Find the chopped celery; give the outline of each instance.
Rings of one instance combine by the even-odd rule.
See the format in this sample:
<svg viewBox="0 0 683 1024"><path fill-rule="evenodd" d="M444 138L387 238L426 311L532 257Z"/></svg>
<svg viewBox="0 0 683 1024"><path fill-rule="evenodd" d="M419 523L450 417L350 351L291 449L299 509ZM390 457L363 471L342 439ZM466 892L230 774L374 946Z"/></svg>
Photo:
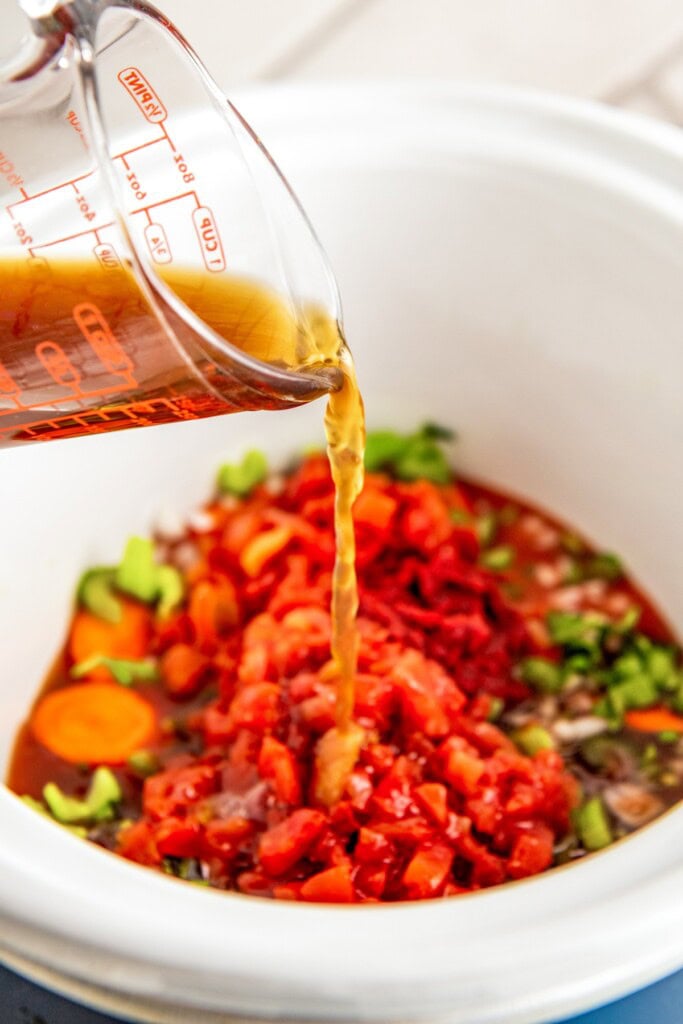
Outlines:
<svg viewBox="0 0 683 1024"><path fill-rule="evenodd" d="M541 750L550 750L555 749L555 743L552 736L544 727L534 724L529 724L516 731L511 737L521 751L529 756L533 756Z"/></svg>
<svg viewBox="0 0 683 1024"><path fill-rule="evenodd" d="M114 805L120 801L122 794L118 781L109 768L99 766L93 774L85 799L66 796L55 783L47 783L43 790L43 798L53 817L61 823L71 825L110 820L114 817Z"/></svg>
<svg viewBox="0 0 683 1024"><path fill-rule="evenodd" d="M157 582L159 599L157 609L158 616L162 619L167 618L176 607L182 602L184 595L184 587L182 575L173 565L160 565L157 569Z"/></svg>
<svg viewBox="0 0 683 1024"><path fill-rule="evenodd" d="M556 692L562 687L562 674L559 666L553 662L543 657L531 656L521 662L519 668L522 680L535 688L544 692Z"/></svg>
<svg viewBox="0 0 683 1024"><path fill-rule="evenodd" d="M113 567L96 567L85 572L79 582L77 590L77 599L86 609L105 621L115 624L120 621L122 612L121 604L114 592L115 577L116 573Z"/></svg>
<svg viewBox="0 0 683 1024"><path fill-rule="evenodd" d="M505 708L505 703L503 699L499 697L491 697L490 702L490 706L487 718L489 722L497 721Z"/></svg>
<svg viewBox="0 0 683 1024"><path fill-rule="evenodd" d="M399 479L409 481L420 479L425 479L435 483L444 484L449 482L452 476L448 461L439 443L452 439L453 434L446 429L434 424L427 424L413 434L403 435L390 431L377 431L369 433L366 440L365 465L369 471L387 470L393 472Z"/></svg>
<svg viewBox="0 0 683 1024"><path fill-rule="evenodd" d="M127 761L128 766L138 775L144 778L153 774L159 770L160 766L158 758L152 752L143 749L135 752L130 755Z"/></svg>
<svg viewBox="0 0 683 1024"><path fill-rule="evenodd" d="M477 517L476 524L476 530L480 545L483 547L489 547L495 540L498 529L498 522L496 514L492 510Z"/></svg>
<svg viewBox="0 0 683 1024"><path fill-rule="evenodd" d="M240 463L226 463L220 466L217 479L218 488L221 492L231 494L242 498L248 496L255 487L266 479L268 472L268 465L266 457L260 450L254 449L246 452Z"/></svg>
<svg viewBox="0 0 683 1024"><path fill-rule="evenodd" d="M425 437L414 439L404 453L396 461L394 467L395 474L400 480L411 481L421 479L427 480L438 484L447 484L451 478L451 471L445 454L435 441Z"/></svg>
<svg viewBox="0 0 683 1024"><path fill-rule="evenodd" d="M601 798L597 796L586 801L576 812L576 825L584 847L591 852L609 846L613 841L613 836Z"/></svg>
<svg viewBox="0 0 683 1024"><path fill-rule="evenodd" d="M661 744L676 744L681 737L681 734L675 730L671 729L669 730L663 730L658 733L658 738Z"/></svg>
<svg viewBox="0 0 683 1024"><path fill-rule="evenodd" d="M365 468L371 472L377 471L388 465L393 465L406 451L410 443L410 437L398 434L391 431L374 431L367 434L365 453Z"/></svg>
<svg viewBox="0 0 683 1024"><path fill-rule="evenodd" d="M485 567L493 571L500 571L504 570L510 566L514 559L514 551L510 546L502 545L497 547L489 549L483 552L480 558L480 563Z"/></svg>
<svg viewBox="0 0 683 1024"><path fill-rule="evenodd" d="M73 678L81 678L86 677L95 669L101 666L106 667L111 673L116 681L123 686L130 686L137 680L152 681L158 679L158 671L156 663L152 659L136 660L117 659L98 654L94 655L77 664L72 668L70 673Z"/></svg>
<svg viewBox="0 0 683 1024"><path fill-rule="evenodd" d="M122 591L146 603L150 603L156 599L158 592L158 567L154 560L154 548L151 540L133 536L128 541L125 549L123 558L116 570L116 585Z"/></svg>
<svg viewBox="0 0 683 1024"><path fill-rule="evenodd" d="M585 566L584 573L587 578L597 578L612 581L616 580L623 576L623 568L620 559L614 554L610 552L603 552L597 554L588 560Z"/></svg>
<svg viewBox="0 0 683 1024"><path fill-rule="evenodd" d="M561 646L583 649L589 651L594 651L599 645L605 623L602 617L591 613L585 614L570 612L550 611L547 617L547 624L552 641Z"/></svg>

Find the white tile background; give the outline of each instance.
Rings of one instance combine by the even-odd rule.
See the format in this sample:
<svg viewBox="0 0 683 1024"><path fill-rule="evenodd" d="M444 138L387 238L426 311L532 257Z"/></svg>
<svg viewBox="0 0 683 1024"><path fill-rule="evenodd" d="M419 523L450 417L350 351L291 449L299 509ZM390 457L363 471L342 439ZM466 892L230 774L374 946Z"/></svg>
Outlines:
<svg viewBox="0 0 683 1024"><path fill-rule="evenodd" d="M299 80L431 76L457 80L507 82L607 100L655 116L683 122L683 2L679 0L158 0L158 5L178 24L225 90L256 80L290 79ZM0 0L0 61L13 52L21 23L17 0Z"/></svg>
<svg viewBox="0 0 683 1024"><path fill-rule="evenodd" d="M225 89L256 79L325 79L434 76L456 80L507 82L603 99L664 118L683 121L683 4L678 0L192 0L159 0L160 6L177 23Z"/></svg>

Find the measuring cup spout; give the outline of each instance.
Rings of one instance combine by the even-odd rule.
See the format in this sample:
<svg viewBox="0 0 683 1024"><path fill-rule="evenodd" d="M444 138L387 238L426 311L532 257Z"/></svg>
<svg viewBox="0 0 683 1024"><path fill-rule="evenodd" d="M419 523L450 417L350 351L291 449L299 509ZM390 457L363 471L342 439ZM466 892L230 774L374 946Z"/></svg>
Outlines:
<svg viewBox="0 0 683 1024"><path fill-rule="evenodd" d="M9 307L0 318L0 445L257 408L284 408L306 402L340 386L341 313L335 281L323 251L296 198L253 132L221 93L188 45L164 16L141 0L20 0L30 20L31 36L11 65L0 69L0 284Z"/></svg>

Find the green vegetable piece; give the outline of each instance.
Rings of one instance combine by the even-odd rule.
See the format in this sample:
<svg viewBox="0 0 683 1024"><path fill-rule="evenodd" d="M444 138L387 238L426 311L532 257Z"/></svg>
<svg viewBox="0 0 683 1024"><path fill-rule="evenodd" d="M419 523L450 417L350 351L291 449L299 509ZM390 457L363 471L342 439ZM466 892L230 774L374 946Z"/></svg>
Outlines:
<svg viewBox="0 0 683 1024"><path fill-rule="evenodd" d="M156 664L152 659L137 660L131 660L110 658L104 655L96 654L72 667L70 675L74 678L81 678L86 677L95 669L101 666L106 667L120 685L131 686L136 680L153 681L158 678L158 669Z"/></svg>
<svg viewBox="0 0 683 1024"><path fill-rule="evenodd" d="M49 811L43 803L29 796L22 796L21 799L27 806L44 817L52 821L55 821ZM79 838L87 838L87 829L77 825L63 825L64 828ZM61 822L55 822L61 825Z"/></svg>
<svg viewBox="0 0 683 1024"><path fill-rule="evenodd" d="M623 634L627 634L631 632L638 623L641 615L641 609L637 606L632 606L624 615L620 621L611 627L617 632Z"/></svg>
<svg viewBox="0 0 683 1024"><path fill-rule="evenodd" d="M131 754L127 761L128 766L140 777L145 778L156 773L160 767L159 761L155 754L147 750L139 750Z"/></svg>
<svg viewBox="0 0 683 1024"><path fill-rule="evenodd" d="M550 733L540 725L530 724L516 731L512 736L514 742L522 752L532 757L538 752L542 750L551 750L555 749L555 743Z"/></svg>
<svg viewBox="0 0 683 1024"><path fill-rule="evenodd" d="M367 434L364 460L366 469L371 472L376 472L387 466L392 466L406 451L410 443L410 437L398 434L391 431L374 431Z"/></svg>
<svg viewBox="0 0 683 1024"><path fill-rule="evenodd" d="M519 667L521 676L524 682L543 692L550 693L556 692L562 687L562 673L559 666L553 662L543 657L532 656L525 659L521 662Z"/></svg>
<svg viewBox="0 0 683 1024"><path fill-rule="evenodd" d="M453 432L434 424L426 424L417 432L407 435L403 435L390 431L373 431L366 438L365 465L369 471L387 470L393 472L398 479L409 481L425 479L438 484L449 483L452 474L446 457L439 443L453 439Z"/></svg>
<svg viewBox="0 0 683 1024"><path fill-rule="evenodd" d="M268 465L266 457L260 450L253 449L245 453L241 463L225 463L219 468L217 480L217 484L219 491L243 498L249 495L254 488L265 480L268 474Z"/></svg>
<svg viewBox="0 0 683 1024"><path fill-rule="evenodd" d="M185 591L182 575L173 565L160 565L157 569L157 579L159 598L157 609L157 614L160 619L166 619L183 600Z"/></svg>
<svg viewBox="0 0 683 1024"><path fill-rule="evenodd" d="M158 592L158 567L154 560L154 548L151 540L133 536L128 540L121 563L116 570L116 584L119 589L146 603L151 603L156 599Z"/></svg>
<svg viewBox="0 0 683 1024"><path fill-rule="evenodd" d="M43 803L28 795L25 795L20 798L22 802L36 812L48 817L50 816L48 811Z"/></svg>
<svg viewBox="0 0 683 1024"><path fill-rule="evenodd" d="M614 554L610 552L603 552L597 554L588 561L585 567L585 576L588 578L597 578L611 581L615 581L623 576L623 567L619 558Z"/></svg>
<svg viewBox="0 0 683 1024"><path fill-rule="evenodd" d="M648 675L642 673L633 676L624 681L610 687L608 691L608 702L615 715L620 716L626 711L632 709L646 708L657 702L658 698L657 688L652 680Z"/></svg>
<svg viewBox="0 0 683 1024"><path fill-rule="evenodd" d="M659 756L656 744L649 742L643 749L640 759L640 764L641 768L648 768L658 764Z"/></svg>
<svg viewBox="0 0 683 1024"><path fill-rule="evenodd" d="M576 812L576 825L584 847L590 851L600 850L610 845L613 841L613 836L601 798L597 796L586 801Z"/></svg>
<svg viewBox="0 0 683 1024"><path fill-rule="evenodd" d="M673 692L677 690L679 680L675 662L676 658L675 652L670 648L659 646L654 646L646 655L645 660L647 672L658 687L663 690Z"/></svg>
<svg viewBox="0 0 683 1024"><path fill-rule="evenodd" d="M449 516L452 522L456 525L462 525L464 526L472 524L472 518L469 512L462 508L451 508L449 511Z"/></svg>
<svg viewBox="0 0 683 1024"><path fill-rule="evenodd" d="M476 530L480 545L483 547L489 547L495 540L498 529L498 520L496 514L492 511L483 514L476 519Z"/></svg>
<svg viewBox="0 0 683 1024"><path fill-rule="evenodd" d="M614 679L619 680L626 679L641 674L643 670L643 663L640 657L634 652L629 652L616 659L612 666L611 672Z"/></svg>
<svg viewBox="0 0 683 1024"><path fill-rule="evenodd" d="M114 805L121 800L122 794L118 781L109 768L99 766L93 775L85 798L83 800L65 795L55 783L47 783L43 790L43 798L53 817L61 823L71 825L110 820L114 817Z"/></svg>
<svg viewBox="0 0 683 1024"><path fill-rule="evenodd" d="M682 735L675 730L663 730L658 733L658 740L663 744L676 744Z"/></svg>
<svg viewBox="0 0 683 1024"><path fill-rule="evenodd" d="M480 564L493 571L502 571L510 567L514 559L514 551L511 546L502 545L483 552L480 558Z"/></svg>
<svg viewBox="0 0 683 1024"><path fill-rule="evenodd" d="M560 538L560 544L564 551L573 555L579 555L583 553L586 547L580 537L570 532L564 532Z"/></svg>
<svg viewBox="0 0 683 1024"><path fill-rule="evenodd" d="M405 451L396 461L394 467L395 473L399 480L410 481L422 479L438 484L445 484L449 482L452 474L446 456L436 442L426 437L416 437L410 443Z"/></svg>
<svg viewBox="0 0 683 1024"><path fill-rule="evenodd" d="M116 624L120 621L122 612L121 604L114 591L115 578L116 572L112 567L98 567L86 571L80 579L77 590L77 600L89 611L105 621Z"/></svg>
<svg viewBox="0 0 683 1024"><path fill-rule="evenodd" d="M454 440L456 436L455 432L451 429L432 422L426 422L421 428L420 432L421 436L429 440L444 441L449 442Z"/></svg>
<svg viewBox="0 0 683 1024"><path fill-rule="evenodd" d="M568 612L552 611L548 613L546 621L551 638L555 644L571 648L578 648L592 653L599 645L605 625L603 617L590 613L583 615L578 613Z"/></svg>
<svg viewBox="0 0 683 1024"><path fill-rule="evenodd" d="M492 697L489 711L487 717L487 721L494 722L499 719L505 707L505 703L503 699L499 697Z"/></svg>

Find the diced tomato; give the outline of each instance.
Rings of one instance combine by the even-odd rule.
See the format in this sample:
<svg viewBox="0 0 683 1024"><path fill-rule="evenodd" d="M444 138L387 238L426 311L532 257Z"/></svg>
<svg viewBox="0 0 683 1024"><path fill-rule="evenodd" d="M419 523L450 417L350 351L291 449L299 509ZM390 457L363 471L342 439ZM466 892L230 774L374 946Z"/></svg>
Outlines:
<svg viewBox="0 0 683 1024"><path fill-rule="evenodd" d="M119 833L117 841L116 852L128 859L147 866L158 866L162 860L162 855L158 849L155 839L152 824L144 819L123 827Z"/></svg>
<svg viewBox="0 0 683 1024"><path fill-rule="evenodd" d="M143 805L146 813L154 819L159 820L170 817L196 804L198 800L215 792L216 788L216 768L210 765L191 765L176 769L171 768L145 779L143 791Z"/></svg>
<svg viewBox="0 0 683 1024"><path fill-rule="evenodd" d="M259 861L265 871L272 876L281 875L292 867L303 857L324 829L327 820L324 814L316 810L303 808L293 812L290 816L264 833L261 837L259 845Z"/></svg>
<svg viewBox="0 0 683 1024"><path fill-rule="evenodd" d="M280 690L277 685L263 682L251 684L238 691L232 703L230 710L231 719L235 728L249 728L260 732L274 728L280 718Z"/></svg>
<svg viewBox="0 0 683 1024"><path fill-rule="evenodd" d="M430 815L438 824L442 825L446 823L448 815L448 792L445 786L439 783L425 783L415 788L414 792L418 805Z"/></svg>
<svg viewBox="0 0 683 1024"><path fill-rule="evenodd" d="M211 664L210 660L189 644L181 643L176 643L163 653L161 660L161 673L164 684L168 692L173 696L182 697L190 696L198 690L201 685L203 676Z"/></svg>
<svg viewBox="0 0 683 1024"><path fill-rule="evenodd" d="M204 830L203 841L206 856L215 856L223 858L231 858L237 853L241 844L255 833L255 823L243 817L232 817L225 819L215 819L208 822Z"/></svg>
<svg viewBox="0 0 683 1024"><path fill-rule="evenodd" d="M389 528L398 508L398 502L392 497L368 484L357 498L353 511L354 522L358 525L369 526L380 531L385 531Z"/></svg>
<svg viewBox="0 0 683 1024"><path fill-rule="evenodd" d="M465 741L459 737L449 737L439 748L439 759L442 765L442 774L446 781L458 792L467 796L475 794L485 770L485 764L478 756L476 751Z"/></svg>
<svg viewBox="0 0 683 1024"><path fill-rule="evenodd" d="M155 838L158 850L162 855L181 858L192 857L198 855L201 838L201 828L196 821L177 818L166 818L155 827Z"/></svg>
<svg viewBox="0 0 683 1024"><path fill-rule="evenodd" d="M411 859L402 877L402 886L408 899L421 899L436 896L440 893L448 877L453 859L453 850L445 845L436 845L430 848L419 849Z"/></svg>
<svg viewBox="0 0 683 1024"><path fill-rule="evenodd" d="M351 879L350 864L342 865L325 870L308 878L300 888L300 899L310 902L345 903L354 902L355 898L354 888Z"/></svg>
<svg viewBox="0 0 683 1024"><path fill-rule="evenodd" d="M263 741L259 755L258 770L262 778L273 782L276 797L281 803L290 804L296 804L300 802L301 796L301 788L299 778L299 772L293 755L288 748L273 737L266 736Z"/></svg>
<svg viewBox="0 0 683 1024"><path fill-rule="evenodd" d="M536 823L521 831L515 841L512 852L508 861L508 870L510 877L517 879L534 875L544 870L552 864L554 839L552 831L545 825Z"/></svg>

